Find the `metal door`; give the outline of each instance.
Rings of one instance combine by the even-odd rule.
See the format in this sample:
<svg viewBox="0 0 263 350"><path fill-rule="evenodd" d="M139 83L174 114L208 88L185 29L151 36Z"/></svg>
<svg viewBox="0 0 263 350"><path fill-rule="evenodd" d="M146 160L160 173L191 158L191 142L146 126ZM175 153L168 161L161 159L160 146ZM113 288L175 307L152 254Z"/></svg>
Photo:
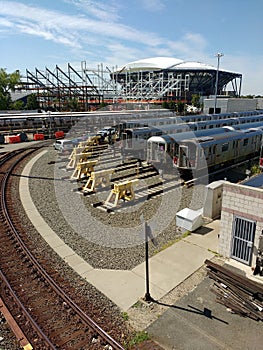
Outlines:
<svg viewBox="0 0 263 350"><path fill-rule="evenodd" d="M254 241L255 232L256 226L256 222L251 220L250 220L235 216L233 224L232 237L232 242L231 257L245 264L250 265L252 256Z"/></svg>
<svg viewBox="0 0 263 350"><path fill-rule="evenodd" d="M179 166L183 168L186 167L184 168L188 167L188 147L183 145L180 145L179 148Z"/></svg>

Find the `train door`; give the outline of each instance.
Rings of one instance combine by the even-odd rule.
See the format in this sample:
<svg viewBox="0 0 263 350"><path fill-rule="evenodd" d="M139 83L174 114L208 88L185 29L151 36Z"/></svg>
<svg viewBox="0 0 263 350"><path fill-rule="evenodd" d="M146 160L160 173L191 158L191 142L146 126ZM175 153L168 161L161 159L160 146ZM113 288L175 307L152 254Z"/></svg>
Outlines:
<svg viewBox="0 0 263 350"><path fill-rule="evenodd" d="M179 166L183 168L189 168L196 169L199 164L200 164L201 158L202 156L203 158L203 149L199 146L194 143L190 143L186 145L180 145L179 148Z"/></svg>
<svg viewBox="0 0 263 350"><path fill-rule="evenodd" d="M238 156L239 142L238 140L233 140L233 159L237 159Z"/></svg>
<svg viewBox="0 0 263 350"><path fill-rule="evenodd" d="M148 142L147 156L147 161L150 162L159 162L165 155L165 144L154 142Z"/></svg>
<svg viewBox="0 0 263 350"><path fill-rule="evenodd" d="M129 149L127 148L131 149L132 147L132 130L126 129L122 134L122 144L124 149Z"/></svg>
<svg viewBox="0 0 263 350"><path fill-rule="evenodd" d="M179 167L183 168L187 168L189 165L189 160L188 162L189 154L189 150L188 146L184 145L180 145L179 148L179 163Z"/></svg>
<svg viewBox="0 0 263 350"><path fill-rule="evenodd" d="M204 150L205 153L207 166L213 165L215 160L216 145L213 145Z"/></svg>
<svg viewBox="0 0 263 350"><path fill-rule="evenodd" d="M121 138L122 142L122 147L125 148L127 147L127 133L126 132L122 132Z"/></svg>

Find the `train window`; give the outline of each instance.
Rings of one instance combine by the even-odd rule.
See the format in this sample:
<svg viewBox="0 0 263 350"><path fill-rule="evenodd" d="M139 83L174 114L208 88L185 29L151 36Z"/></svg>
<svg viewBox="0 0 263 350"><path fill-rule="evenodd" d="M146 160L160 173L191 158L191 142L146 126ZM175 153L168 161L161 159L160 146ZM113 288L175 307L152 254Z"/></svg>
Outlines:
<svg viewBox="0 0 263 350"><path fill-rule="evenodd" d="M222 152L226 152L228 150L229 144L228 143L224 143L222 146Z"/></svg>
<svg viewBox="0 0 263 350"><path fill-rule="evenodd" d="M243 143L243 147L244 146L248 145L248 138L246 139L244 139Z"/></svg>

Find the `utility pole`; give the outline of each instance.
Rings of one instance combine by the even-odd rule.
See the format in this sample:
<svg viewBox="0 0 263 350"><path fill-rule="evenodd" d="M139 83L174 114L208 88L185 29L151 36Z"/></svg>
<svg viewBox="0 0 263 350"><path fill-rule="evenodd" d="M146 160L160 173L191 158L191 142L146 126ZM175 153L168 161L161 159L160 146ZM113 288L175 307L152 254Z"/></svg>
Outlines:
<svg viewBox="0 0 263 350"><path fill-rule="evenodd" d="M217 68L216 75L215 90L215 94L214 109L214 113L216 113L217 98L218 84L219 67L220 62L220 58L224 56L224 54L219 52L215 55L217 58Z"/></svg>

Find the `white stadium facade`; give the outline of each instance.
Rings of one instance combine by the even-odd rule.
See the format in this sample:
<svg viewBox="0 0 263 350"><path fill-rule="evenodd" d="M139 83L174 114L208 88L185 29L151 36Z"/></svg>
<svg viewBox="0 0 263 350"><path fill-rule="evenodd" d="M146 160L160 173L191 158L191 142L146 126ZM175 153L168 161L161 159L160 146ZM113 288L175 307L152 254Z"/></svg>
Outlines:
<svg viewBox="0 0 263 350"><path fill-rule="evenodd" d="M188 61L184 61L180 59L167 57L155 57L135 61L128 63L111 74L111 79L120 84L122 92L121 95L130 100L154 100L158 101L181 100L191 101L192 95L197 94L200 96L207 97L215 94L216 78L218 73L217 95L226 95L226 87L230 85L231 97L240 97L242 78L241 74L219 69L210 65L198 62Z"/></svg>

